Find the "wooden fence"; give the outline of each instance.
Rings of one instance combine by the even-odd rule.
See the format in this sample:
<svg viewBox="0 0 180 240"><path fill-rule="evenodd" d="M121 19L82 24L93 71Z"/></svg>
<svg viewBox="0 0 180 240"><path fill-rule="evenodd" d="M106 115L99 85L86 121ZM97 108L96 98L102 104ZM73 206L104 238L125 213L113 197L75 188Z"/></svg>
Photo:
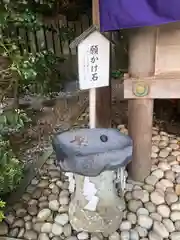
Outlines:
<svg viewBox="0 0 180 240"><path fill-rule="evenodd" d="M55 55L60 57L62 56L66 59L63 64L59 65L59 70L68 78L76 77L74 76L77 75L77 54L76 49L72 50L69 47L70 41L81 34L85 30L91 25L91 20L89 16L85 15L79 16L79 21L67 21L67 17L60 15L53 18L47 18L43 19L44 27L37 31L32 32L28 32L27 29L16 29L16 35L24 39L26 43L25 49L29 52L37 52L42 49L51 50L55 53ZM124 48L124 41L119 30L115 32L107 33L109 39L116 43L112 48L112 68L114 69L123 68L122 64L124 64Z"/></svg>

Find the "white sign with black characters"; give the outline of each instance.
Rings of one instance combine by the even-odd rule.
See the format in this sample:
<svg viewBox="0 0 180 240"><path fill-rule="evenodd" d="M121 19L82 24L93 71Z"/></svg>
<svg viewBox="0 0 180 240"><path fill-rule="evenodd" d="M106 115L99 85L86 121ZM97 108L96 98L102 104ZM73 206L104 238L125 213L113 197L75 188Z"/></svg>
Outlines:
<svg viewBox="0 0 180 240"><path fill-rule="evenodd" d="M96 31L92 33L86 38L78 45L78 59L79 81L79 85L81 90L96 88L108 86L109 84L109 68L110 48L110 44L109 40L105 38L102 34L97 31Z"/></svg>

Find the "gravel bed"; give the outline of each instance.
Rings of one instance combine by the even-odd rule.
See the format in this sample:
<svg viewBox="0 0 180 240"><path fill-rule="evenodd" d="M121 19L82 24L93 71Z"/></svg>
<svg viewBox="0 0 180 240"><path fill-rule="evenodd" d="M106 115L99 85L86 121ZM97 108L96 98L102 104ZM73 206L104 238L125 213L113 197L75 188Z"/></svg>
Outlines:
<svg viewBox="0 0 180 240"><path fill-rule="evenodd" d="M156 128L153 128L152 145L152 163L151 174L147 177L143 183L139 182L135 182L128 178L126 187L125 198L127 208L124 212L123 220L116 232L109 236L105 236L100 233L77 232L73 230L69 222L68 209L71 196L68 190L69 183L67 178L60 172L56 168L54 164L54 156L51 156L40 171L39 179L35 178L27 188L21 199L8 213L4 222L0 224L0 236L5 236L29 240L59 240L63 239L70 240L87 240L85 239L98 240L106 239L113 240L161 240L165 239L176 240L180 240L180 137L160 131ZM127 133L127 129L122 125L118 126L121 132Z"/></svg>

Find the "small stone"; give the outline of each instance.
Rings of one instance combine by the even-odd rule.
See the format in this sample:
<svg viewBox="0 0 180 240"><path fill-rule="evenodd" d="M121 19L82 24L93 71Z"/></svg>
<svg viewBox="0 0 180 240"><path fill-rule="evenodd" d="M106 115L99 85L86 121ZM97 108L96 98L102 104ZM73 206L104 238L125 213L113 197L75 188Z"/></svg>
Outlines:
<svg viewBox="0 0 180 240"><path fill-rule="evenodd" d="M171 211L170 218L173 222L180 220L180 212L178 211L173 211L172 213Z"/></svg>
<svg viewBox="0 0 180 240"><path fill-rule="evenodd" d="M132 212L136 212L141 206L142 208L142 202L139 200L130 200L128 203L128 209Z"/></svg>
<svg viewBox="0 0 180 240"><path fill-rule="evenodd" d="M120 231L127 231L131 229L131 222L129 221L122 221L122 223L120 225Z"/></svg>
<svg viewBox="0 0 180 240"><path fill-rule="evenodd" d="M173 184L170 180L166 179L162 179L156 184L156 188L160 188L164 191L168 188L173 188L174 185Z"/></svg>
<svg viewBox="0 0 180 240"><path fill-rule="evenodd" d="M54 195L56 194L50 194L48 197L48 201L50 202L58 199L58 194Z"/></svg>
<svg viewBox="0 0 180 240"><path fill-rule="evenodd" d="M145 180L145 183L153 186L157 183L158 179L157 177L153 175L149 175Z"/></svg>
<svg viewBox="0 0 180 240"><path fill-rule="evenodd" d="M138 189L140 190L134 190L132 193L132 197L136 200L140 200L144 203L149 201L149 194L146 190L142 190Z"/></svg>
<svg viewBox="0 0 180 240"><path fill-rule="evenodd" d="M139 234L140 237L146 237L148 233L147 229L139 226L137 226L136 229Z"/></svg>
<svg viewBox="0 0 180 240"><path fill-rule="evenodd" d="M162 221L162 216L159 214L155 212L153 213L151 213L150 216L153 220L160 221Z"/></svg>
<svg viewBox="0 0 180 240"><path fill-rule="evenodd" d="M49 185L49 181L47 180L41 180L38 185L38 187L43 188L47 188Z"/></svg>
<svg viewBox="0 0 180 240"><path fill-rule="evenodd" d="M168 179L173 182L174 182L175 178L175 176L174 172L170 171L172 170L169 170L165 171L164 177L167 179Z"/></svg>
<svg viewBox="0 0 180 240"><path fill-rule="evenodd" d="M169 151L168 151L164 149L159 152L159 157L164 158L168 157L169 153ZM165 144L162 145L165 145L161 147L163 147L167 146L166 142Z"/></svg>
<svg viewBox="0 0 180 240"><path fill-rule="evenodd" d="M125 194L125 198L127 202L128 201L132 199L132 193L129 191L128 190Z"/></svg>
<svg viewBox="0 0 180 240"><path fill-rule="evenodd" d="M175 226L176 231L180 231L180 220L174 222L176 223L174 224Z"/></svg>
<svg viewBox="0 0 180 240"><path fill-rule="evenodd" d="M61 205L68 205L69 201L69 198L67 196L63 196L59 198L59 201Z"/></svg>
<svg viewBox="0 0 180 240"><path fill-rule="evenodd" d="M142 227L148 229L150 229L152 227L153 221L149 216L145 215L139 215L138 218L138 224Z"/></svg>
<svg viewBox="0 0 180 240"><path fill-rule="evenodd" d="M8 235L11 237L16 238L18 236L19 230L18 228L13 228L15 229L11 229Z"/></svg>
<svg viewBox="0 0 180 240"><path fill-rule="evenodd" d="M60 206L60 207L58 211L59 213L63 213L68 212L69 208L69 206L67 205L64 205Z"/></svg>
<svg viewBox="0 0 180 240"><path fill-rule="evenodd" d="M174 150L180 149L179 148L179 144L175 143L172 143L168 146L171 148Z"/></svg>
<svg viewBox="0 0 180 240"><path fill-rule="evenodd" d="M52 233L56 236L60 236L63 232L63 227L61 225L54 223L52 226Z"/></svg>
<svg viewBox="0 0 180 240"><path fill-rule="evenodd" d="M12 226L12 228L16 228L17 227L22 228L24 225L24 221L22 219L19 219L15 220L15 221Z"/></svg>
<svg viewBox="0 0 180 240"><path fill-rule="evenodd" d="M130 223L134 225L134 223L135 225L137 221L137 217L135 213L130 212L126 214L128 215L126 216L128 221L132 222Z"/></svg>
<svg viewBox="0 0 180 240"><path fill-rule="evenodd" d="M151 231L151 233L150 231L148 236L149 238L147 239L152 240L163 240L163 238L158 235L158 234L153 231Z"/></svg>
<svg viewBox="0 0 180 240"><path fill-rule="evenodd" d="M25 226L26 230L31 230L32 228L32 222L31 221L27 221L26 223L25 221Z"/></svg>
<svg viewBox="0 0 180 240"><path fill-rule="evenodd" d="M158 153L159 152L159 148L155 145L152 145L152 152L154 153Z"/></svg>
<svg viewBox="0 0 180 240"><path fill-rule="evenodd" d="M15 217L12 213L8 213L10 214L7 214L5 221L10 225L12 225L15 219Z"/></svg>
<svg viewBox="0 0 180 240"><path fill-rule="evenodd" d="M25 229L24 228L21 228L17 237L22 239L23 237L24 239Z"/></svg>
<svg viewBox="0 0 180 240"><path fill-rule="evenodd" d="M31 206L28 206L27 210L30 215L32 216L36 216L38 212L38 210L37 206L33 205L29 205Z"/></svg>
<svg viewBox="0 0 180 240"><path fill-rule="evenodd" d="M158 168L163 170L164 171L170 170L171 168L169 164L165 162L161 162L158 164Z"/></svg>
<svg viewBox="0 0 180 240"><path fill-rule="evenodd" d="M63 184L63 182L59 180L57 182L56 180L56 185L60 188L62 188Z"/></svg>
<svg viewBox="0 0 180 240"><path fill-rule="evenodd" d="M37 188L37 190L36 188L32 195L33 198L35 199L39 199L40 198L42 193L42 189L41 188Z"/></svg>
<svg viewBox="0 0 180 240"><path fill-rule="evenodd" d="M138 232L134 229L131 229L130 232L130 239L133 240L139 240L139 236Z"/></svg>
<svg viewBox="0 0 180 240"><path fill-rule="evenodd" d="M49 236L45 233L41 233L38 238L38 240L50 240Z"/></svg>
<svg viewBox="0 0 180 240"><path fill-rule="evenodd" d="M156 211L156 208L155 204L152 203L152 202L148 202L144 204L145 208L151 213Z"/></svg>
<svg viewBox="0 0 180 240"><path fill-rule="evenodd" d="M42 210L38 213L37 218L39 221L46 221L51 214L51 210L49 209L44 209Z"/></svg>
<svg viewBox="0 0 180 240"><path fill-rule="evenodd" d="M64 213L63 214L59 214L56 216L54 221L56 221L54 222L63 226L68 223L69 219L69 218L68 214Z"/></svg>
<svg viewBox="0 0 180 240"><path fill-rule="evenodd" d="M169 233L170 231L170 233L175 231L175 227L173 222L169 219L163 219L162 222L168 231Z"/></svg>
<svg viewBox="0 0 180 240"><path fill-rule="evenodd" d="M173 203L177 202L178 200L178 196L173 192L166 192L165 196L165 200L169 206L170 205Z"/></svg>
<svg viewBox="0 0 180 240"><path fill-rule="evenodd" d="M120 239L123 240L129 240L130 238L130 232L128 231L122 231L120 234Z"/></svg>
<svg viewBox="0 0 180 240"><path fill-rule="evenodd" d="M50 201L49 204L49 209L51 209L53 211L58 211L59 207L59 202L56 200L52 200L54 201Z"/></svg>
<svg viewBox="0 0 180 240"><path fill-rule="evenodd" d="M174 211L180 211L180 203L173 203L171 206L171 210Z"/></svg>
<svg viewBox="0 0 180 240"><path fill-rule="evenodd" d="M147 209L145 208L139 208L136 213L138 215L136 216L143 215L149 215L149 213Z"/></svg>
<svg viewBox="0 0 180 240"><path fill-rule="evenodd" d="M36 223L34 223L33 226L33 230L34 230L39 233L41 232L41 229L44 223L40 222L42 223L38 222Z"/></svg>
<svg viewBox="0 0 180 240"><path fill-rule="evenodd" d="M16 212L16 216L22 218L20 217L24 217L26 215L27 211L26 209L20 208L21 209L17 209Z"/></svg>
<svg viewBox="0 0 180 240"><path fill-rule="evenodd" d="M72 237L69 237L65 240L77 240L77 237L75 236L70 236Z"/></svg>
<svg viewBox="0 0 180 240"><path fill-rule="evenodd" d="M41 210L45 209L49 207L48 201L43 201L45 202L40 202L39 205L40 210Z"/></svg>
<svg viewBox="0 0 180 240"><path fill-rule="evenodd" d="M25 222L30 221L32 220L32 216L28 215L27 214L24 218L24 220Z"/></svg>
<svg viewBox="0 0 180 240"><path fill-rule="evenodd" d="M165 201L164 197L159 191L155 191L151 193L150 198L153 204L154 203L155 205L159 205L164 203Z"/></svg>
<svg viewBox="0 0 180 240"><path fill-rule="evenodd" d="M157 233L160 237L164 238L168 238L169 237L169 233L165 226L160 222L158 221L154 221L153 227L153 231Z"/></svg>
<svg viewBox="0 0 180 240"><path fill-rule="evenodd" d="M180 238L180 232L175 232L171 233L171 234L170 236L171 240L179 240Z"/></svg>
<svg viewBox="0 0 180 240"><path fill-rule="evenodd" d="M86 232L81 232L77 234L77 238L80 240L85 240L89 238L89 234Z"/></svg>
<svg viewBox="0 0 180 240"><path fill-rule="evenodd" d="M174 151L171 153L173 156L177 156L176 157L180 155L180 151Z"/></svg>
<svg viewBox="0 0 180 240"><path fill-rule="evenodd" d="M72 233L72 228L70 224L65 224L67 225L64 225L63 231L65 236L68 237L70 237Z"/></svg>
<svg viewBox="0 0 180 240"><path fill-rule="evenodd" d="M169 218L170 214L170 210L168 206L166 205L159 205L157 208L157 212L164 218Z"/></svg>
<svg viewBox="0 0 180 240"><path fill-rule="evenodd" d="M155 176L158 178L156 179L160 179L163 178L164 174L164 173L161 169L157 169L155 170L150 174Z"/></svg>
<svg viewBox="0 0 180 240"><path fill-rule="evenodd" d="M154 191L154 186L146 184L142 186L144 187L143 188L150 193Z"/></svg>
<svg viewBox="0 0 180 240"><path fill-rule="evenodd" d="M28 240L37 240L38 236L36 232L32 230L27 230L26 232L25 230L24 238Z"/></svg>
<svg viewBox="0 0 180 240"><path fill-rule="evenodd" d="M177 184L175 187L175 191L178 196L180 196L180 184Z"/></svg>
<svg viewBox="0 0 180 240"><path fill-rule="evenodd" d="M52 223L46 222L48 223L44 223L41 228L41 232L44 233L51 233L52 229Z"/></svg>
<svg viewBox="0 0 180 240"><path fill-rule="evenodd" d="M44 189L43 192L44 197L45 196L49 196L51 194L51 190L49 189Z"/></svg>

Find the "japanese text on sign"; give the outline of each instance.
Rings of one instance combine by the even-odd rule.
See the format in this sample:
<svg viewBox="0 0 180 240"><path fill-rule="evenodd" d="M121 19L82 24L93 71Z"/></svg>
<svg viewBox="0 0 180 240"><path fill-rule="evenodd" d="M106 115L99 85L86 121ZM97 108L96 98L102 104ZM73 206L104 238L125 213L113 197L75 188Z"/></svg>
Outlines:
<svg viewBox="0 0 180 240"><path fill-rule="evenodd" d="M98 74L98 61L99 59L98 54L99 48L98 50L98 45L94 45L90 46L90 69L91 77L91 81L97 81L99 77Z"/></svg>

